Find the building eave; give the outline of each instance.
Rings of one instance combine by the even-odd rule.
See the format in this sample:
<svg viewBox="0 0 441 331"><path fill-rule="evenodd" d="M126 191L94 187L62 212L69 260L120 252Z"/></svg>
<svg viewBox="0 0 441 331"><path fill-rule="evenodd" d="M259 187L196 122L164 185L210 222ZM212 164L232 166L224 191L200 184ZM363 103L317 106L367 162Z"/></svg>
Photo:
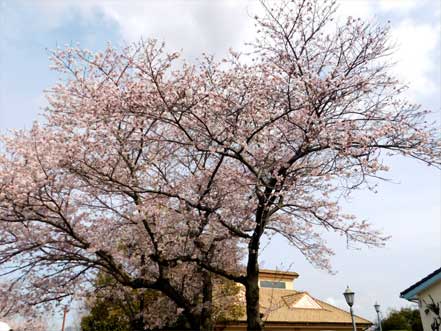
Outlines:
<svg viewBox="0 0 441 331"><path fill-rule="evenodd" d="M299 276L299 274L295 272L287 271L276 270L266 269L260 269L259 272L259 277L266 276L275 276L291 278L298 278Z"/></svg>
<svg viewBox="0 0 441 331"><path fill-rule="evenodd" d="M405 299L409 301L416 301L417 299L418 294L420 293L427 288L439 281L441 281L441 267L412 285L408 288L400 293L400 297Z"/></svg>
<svg viewBox="0 0 441 331"><path fill-rule="evenodd" d="M303 322L299 321L295 322L287 322L269 321L265 321L265 327L268 328L287 329L292 330L292 328L297 328L297 329L305 327L312 330L317 329L317 330L326 329L352 329L352 322ZM241 327L246 328L247 322L245 321L227 321L220 323L216 324L216 328L229 327ZM372 323L357 323L357 329L361 329L365 330L373 325Z"/></svg>

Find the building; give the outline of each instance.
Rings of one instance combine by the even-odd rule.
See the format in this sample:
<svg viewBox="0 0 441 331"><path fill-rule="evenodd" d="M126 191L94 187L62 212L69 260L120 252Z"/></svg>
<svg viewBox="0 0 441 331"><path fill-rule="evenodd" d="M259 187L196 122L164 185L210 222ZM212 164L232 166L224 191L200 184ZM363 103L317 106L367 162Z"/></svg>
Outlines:
<svg viewBox="0 0 441 331"><path fill-rule="evenodd" d="M269 270L261 270L259 278L261 310L265 324L265 331L293 330L297 331L316 330L314 331L346 330L352 330L352 323L350 313L320 300L314 297L307 292L294 290L294 281L298 278L298 274L294 272L285 272ZM239 331L246 330L246 316L244 316L236 321L230 321L216 327L217 330L231 331ZM357 330L365 330L373 324L366 319L356 316Z"/></svg>
<svg viewBox="0 0 441 331"><path fill-rule="evenodd" d="M424 331L437 331L441 330L441 318L440 314L441 298L441 267L412 285L408 288L400 293L400 297L412 302L418 303Z"/></svg>

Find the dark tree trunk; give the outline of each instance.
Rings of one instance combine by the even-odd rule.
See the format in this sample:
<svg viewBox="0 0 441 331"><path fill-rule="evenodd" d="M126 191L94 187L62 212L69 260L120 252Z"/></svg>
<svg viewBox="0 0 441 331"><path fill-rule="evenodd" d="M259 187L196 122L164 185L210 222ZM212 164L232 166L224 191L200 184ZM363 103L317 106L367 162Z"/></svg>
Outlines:
<svg viewBox="0 0 441 331"><path fill-rule="evenodd" d="M145 305L145 294L143 289L138 289L138 293L136 294L136 298L134 299L137 303L139 307L136 309L138 313L131 313L129 319L130 331L144 331L145 329L144 313ZM145 262L145 255L141 253L140 260L140 264L141 274L144 278L145 274L144 270ZM136 303L135 306L136 308Z"/></svg>
<svg viewBox="0 0 441 331"><path fill-rule="evenodd" d="M259 271L258 260L259 244L259 240L256 235L251 239L248 250L248 255L247 274L245 286L246 290L246 302L247 324L247 331L259 331L263 330L263 322L260 314L259 299L259 294L258 277Z"/></svg>
<svg viewBox="0 0 441 331"><path fill-rule="evenodd" d="M156 283L154 288L160 290L176 303L178 307L184 308L183 314L189 325L192 330L200 330L201 325L200 323L201 319L200 315L195 313L193 309L193 305L184 297L182 293L178 293L175 288L172 287L170 283L167 279L161 278Z"/></svg>
<svg viewBox="0 0 441 331"><path fill-rule="evenodd" d="M203 290L202 294L203 306L201 313L201 326L200 331L210 331L214 330L214 324L212 316L213 301L213 281L211 273L207 271L202 271L203 283Z"/></svg>
<svg viewBox="0 0 441 331"><path fill-rule="evenodd" d="M191 330L193 330L197 331L201 330L200 317L196 316L193 314L184 312L184 316L185 316L190 326Z"/></svg>
<svg viewBox="0 0 441 331"><path fill-rule="evenodd" d="M130 328L131 331L145 331L145 328L143 319L138 318L133 320L132 320L129 322Z"/></svg>
<svg viewBox="0 0 441 331"><path fill-rule="evenodd" d="M145 330L144 311L145 307L145 303L144 292L143 293L142 289L138 295L139 312L133 321L132 320L131 330L136 331L143 331Z"/></svg>

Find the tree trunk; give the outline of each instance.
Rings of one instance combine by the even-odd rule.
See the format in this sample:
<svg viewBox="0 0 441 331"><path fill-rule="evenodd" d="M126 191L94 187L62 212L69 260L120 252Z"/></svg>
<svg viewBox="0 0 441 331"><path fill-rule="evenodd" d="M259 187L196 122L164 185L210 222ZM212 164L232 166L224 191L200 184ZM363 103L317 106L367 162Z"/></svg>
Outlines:
<svg viewBox="0 0 441 331"><path fill-rule="evenodd" d="M201 331L211 331L214 329L213 316L212 318L213 308L213 282L211 273L207 271L201 271L203 279L203 286L202 299L203 305L201 313Z"/></svg>
<svg viewBox="0 0 441 331"><path fill-rule="evenodd" d="M184 297L182 293L178 293L171 285L168 279L160 278L156 283L154 288L159 290L166 295L176 303L178 307L184 308L183 314L189 325L192 330L200 330L201 325L200 324L201 319L199 314L194 314L193 307L189 301Z"/></svg>
<svg viewBox="0 0 441 331"><path fill-rule="evenodd" d="M201 316L198 316L193 313L189 312L185 310L184 313L183 313L192 331L194 330L197 331L201 330L200 317Z"/></svg>
<svg viewBox="0 0 441 331"><path fill-rule="evenodd" d="M138 292L137 297L139 306L139 310L137 315L134 321L133 320L132 330L135 331L144 331L145 329L144 313L145 305L145 294L143 289L139 289ZM140 266L141 274L144 279L145 276L145 265L146 263L144 254L141 254L140 259Z"/></svg>
<svg viewBox="0 0 441 331"><path fill-rule="evenodd" d="M246 302L247 324L247 331L259 331L263 330L263 322L260 313L259 301L259 297L258 274L259 274L258 257L259 241L254 238L250 241L248 252L247 277L245 286L246 290Z"/></svg>
<svg viewBox="0 0 441 331"><path fill-rule="evenodd" d="M130 328L131 331L145 331L144 321L141 319L137 318L133 320L132 320L129 322Z"/></svg>

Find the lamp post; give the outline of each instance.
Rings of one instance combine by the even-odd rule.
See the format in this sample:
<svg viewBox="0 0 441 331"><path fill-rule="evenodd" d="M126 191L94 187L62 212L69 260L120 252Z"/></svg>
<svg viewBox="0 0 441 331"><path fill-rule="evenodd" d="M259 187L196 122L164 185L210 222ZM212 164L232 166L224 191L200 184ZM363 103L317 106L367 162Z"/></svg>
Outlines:
<svg viewBox="0 0 441 331"><path fill-rule="evenodd" d="M355 293L347 286L347 287L344 293L343 294L348 305L349 305L352 322L353 331L356 331L356 325L353 311L352 307L354 303L354 297Z"/></svg>
<svg viewBox="0 0 441 331"><path fill-rule="evenodd" d="M63 316L62 325L61 331L64 331L65 330L65 326L66 318L68 310L68 306L66 305L64 308L63 312Z"/></svg>
<svg viewBox="0 0 441 331"><path fill-rule="evenodd" d="M379 331L382 331L382 328L380 314L380 306L377 302L376 304L375 302L374 307L377 314L378 323L379 327Z"/></svg>

